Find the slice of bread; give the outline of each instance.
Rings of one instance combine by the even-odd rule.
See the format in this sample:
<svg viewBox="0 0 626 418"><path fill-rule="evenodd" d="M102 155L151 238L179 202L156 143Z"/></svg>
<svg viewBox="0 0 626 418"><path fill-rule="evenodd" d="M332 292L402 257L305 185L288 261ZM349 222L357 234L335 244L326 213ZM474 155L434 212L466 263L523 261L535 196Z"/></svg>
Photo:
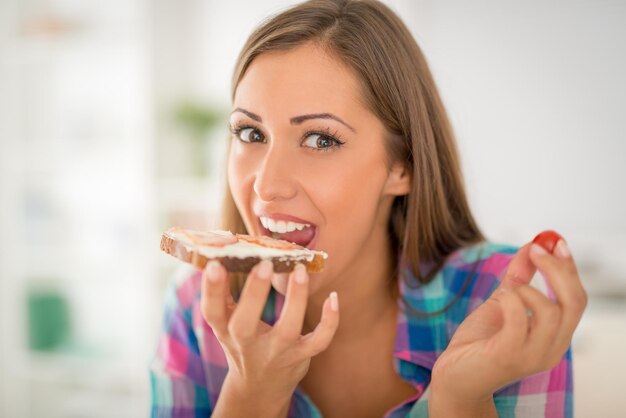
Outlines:
<svg viewBox="0 0 626 418"><path fill-rule="evenodd" d="M239 272L248 273L260 260L270 260L273 264L275 272L291 272L296 264L300 263L306 266L308 273L319 272L323 270L327 254L322 251L311 250L293 243L264 236L255 236L240 234L232 234L231 232L218 230L205 232L191 230L178 227L173 227L162 234L160 246L161 250L202 270L209 260L217 260L230 272Z"/></svg>

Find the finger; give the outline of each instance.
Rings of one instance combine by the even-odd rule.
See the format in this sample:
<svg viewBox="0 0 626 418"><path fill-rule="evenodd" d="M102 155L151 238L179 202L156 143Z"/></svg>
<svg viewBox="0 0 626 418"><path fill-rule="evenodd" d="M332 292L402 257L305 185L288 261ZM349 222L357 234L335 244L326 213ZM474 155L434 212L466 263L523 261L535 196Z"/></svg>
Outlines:
<svg viewBox="0 0 626 418"><path fill-rule="evenodd" d="M528 335L528 317L526 308L517 292L512 290L499 291L495 298L500 303L503 315L503 323L501 328L498 333L494 336L494 346L500 357L507 363L519 360L510 358L518 353L525 343Z"/></svg>
<svg viewBox="0 0 626 418"><path fill-rule="evenodd" d="M280 317L275 326L273 332L283 338L290 340L295 340L299 338L301 334L307 303L309 278L304 265L298 264L289 277L289 283L285 300L285 304L282 310Z"/></svg>
<svg viewBox="0 0 626 418"><path fill-rule="evenodd" d="M263 260L252 269L248 276L241 294L236 308L232 314L229 324L229 331L232 336L245 339L250 337L256 334L261 316L266 303L267 298L270 288L270 278L273 267L271 261Z"/></svg>
<svg viewBox="0 0 626 418"><path fill-rule="evenodd" d="M272 285L275 290L282 295L286 295L288 284L289 273L273 273L271 279Z"/></svg>
<svg viewBox="0 0 626 418"><path fill-rule="evenodd" d="M312 332L302 337L300 349L303 357L311 357L316 355L325 350L330 344L335 334L339 324L339 312L338 297L336 292L332 292L323 304L322 315L320 322Z"/></svg>
<svg viewBox="0 0 626 418"><path fill-rule="evenodd" d="M512 289L516 287L528 284L531 280L536 270L535 266L529 258L529 249L531 244L529 243L520 248L516 254L514 255L507 268L504 274L500 287L504 289Z"/></svg>
<svg viewBox="0 0 626 418"><path fill-rule="evenodd" d="M575 264L571 255L565 257L561 257L549 254L539 246L534 244L530 253L531 259L549 282L556 296L557 302L561 309L561 325L557 338L562 339L571 339L574 330L579 322L587 303L587 296L579 277ZM563 240L559 240L556 251L562 251L562 246L566 244Z"/></svg>
<svg viewBox="0 0 626 418"><path fill-rule="evenodd" d="M559 341L555 338L559 328L561 312L558 304L552 302L543 294L538 290L529 286L520 286L517 291L525 306L533 313L529 319L530 323L530 331L527 341L527 346L531 354L532 358L544 358L548 352L565 350L569 344L569 341L563 350L563 343Z"/></svg>
<svg viewBox="0 0 626 418"><path fill-rule="evenodd" d="M211 260L206 266L202 273L201 292L201 308L202 314L205 320L211 327L217 335L225 333L229 315L227 304L230 291L225 268L217 260Z"/></svg>
<svg viewBox="0 0 626 418"><path fill-rule="evenodd" d="M229 292L226 298L226 302L227 310L231 314L234 310L236 306L236 302L235 302L233 297L231 293Z"/></svg>

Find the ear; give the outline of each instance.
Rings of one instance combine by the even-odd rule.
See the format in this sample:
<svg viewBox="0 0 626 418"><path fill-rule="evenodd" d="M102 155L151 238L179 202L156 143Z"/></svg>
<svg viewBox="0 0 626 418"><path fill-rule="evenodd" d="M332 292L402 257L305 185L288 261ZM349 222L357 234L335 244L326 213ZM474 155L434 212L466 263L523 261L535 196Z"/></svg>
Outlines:
<svg viewBox="0 0 626 418"><path fill-rule="evenodd" d="M392 167L387 178L384 189L384 194L394 195L397 196L406 195L410 192L411 184L411 178L410 174L404 165L400 163L395 163Z"/></svg>

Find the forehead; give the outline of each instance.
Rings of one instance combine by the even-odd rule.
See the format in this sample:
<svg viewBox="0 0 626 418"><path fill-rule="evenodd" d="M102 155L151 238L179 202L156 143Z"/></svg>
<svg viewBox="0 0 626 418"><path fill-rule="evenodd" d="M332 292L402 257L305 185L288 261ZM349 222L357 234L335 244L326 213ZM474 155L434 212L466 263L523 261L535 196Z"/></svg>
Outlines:
<svg viewBox="0 0 626 418"><path fill-rule="evenodd" d="M251 111L270 112L274 110L284 112L287 107L293 115L299 112L340 111L347 117L346 111L352 113L365 110L359 81L355 73L343 63L314 44L306 44L287 51L273 51L262 54L255 58L236 89L234 106L249 107Z"/></svg>

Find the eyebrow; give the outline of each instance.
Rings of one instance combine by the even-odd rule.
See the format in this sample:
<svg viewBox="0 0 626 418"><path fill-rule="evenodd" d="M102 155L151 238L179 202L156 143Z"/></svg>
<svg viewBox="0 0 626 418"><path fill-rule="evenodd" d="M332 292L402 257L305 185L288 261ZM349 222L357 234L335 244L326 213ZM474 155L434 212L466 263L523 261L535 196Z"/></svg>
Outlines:
<svg viewBox="0 0 626 418"><path fill-rule="evenodd" d="M290 118L290 123L294 125L298 125L302 123L307 120L318 119L331 119L337 121L341 123L347 127L352 131L356 133L355 129L336 115L329 113L317 113L315 114L309 114L297 116ZM258 122L262 122L262 118L258 115L241 108L235 108L231 114L238 112L242 113L254 120Z"/></svg>
<svg viewBox="0 0 626 418"><path fill-rule="evenodd" d="M231 116L234 113L239 112L244 114L254 120L258 122L262 122L262 118L260 116L241 108L236 108L231 112Z"/></svg>
<svg viewBox="0 0 626 418"><path fill-rule="evenodd" d="M354 132L356 132L356 130L340 118L330 113L320 113L316 114L310 114L297 116L290 119L290 123L298 125L303 123L304 121L314 119L332 119L337 121L341 123L347 127Z"/></svg>

